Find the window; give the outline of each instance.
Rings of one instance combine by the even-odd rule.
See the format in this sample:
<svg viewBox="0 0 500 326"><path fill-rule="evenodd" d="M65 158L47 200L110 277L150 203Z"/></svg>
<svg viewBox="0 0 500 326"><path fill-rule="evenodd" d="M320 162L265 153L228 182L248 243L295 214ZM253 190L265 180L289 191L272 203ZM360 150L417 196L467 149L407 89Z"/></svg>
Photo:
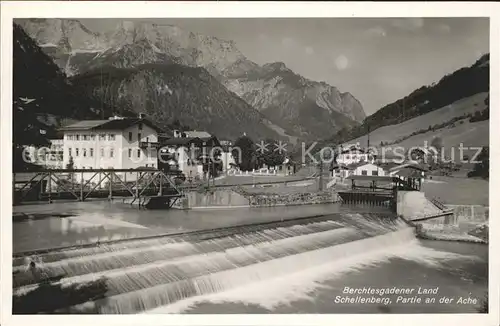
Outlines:
<svg viewBox="0 0 500 326"><path fill-rule="evenodd" d="M363 170L361 171L363 176L366 176L367 174L367 170Z"/></svg>
<svg viewBox="0 0 500 326"><path fill-rule="evenodd" d="M104 134L100 134L99 136L99 140L105 140L106 139L106 135Z"/></svg>
<svg viewBox="0 0 500 326"><path fill-rule="evenodd" d="M138 124L138 129L141 130L143 130L143 124L141 123Z"/></svg>
<svg viewBox="0 0 500 326"><path fill-rule="evenodd" d="M146 137L146 142L149 143L149 137Z"/></svg>
<svg viewBox="0 0 500 326"><path fill-rule="evenodd" d="M138 133L138 141L141 141L142 137L141 133Z"/></svg>
<svg viewBox="0 0 500 326"><path fill-rule="evenodd" d="M72 149L70 148L68 148L68 156L70 156L71 158L72 154Z"/></svg>
<svg viewBox="0 0 500 326"><path fill-rule="evenodd" d="M345 157L346 160L349 160L350 159L350 155L346 154Z"/></svg>
<svg viewBox="0 0 500 326"><path fill-rule="evenodd" d="M378 176L379 174L378 175L378 170L373 170L372 172L372 176Z"/></svg>
<svg viewBox="0 0 500 326"><path fill-rule="evenodd" d="M114 141L115 139L115 135L113 134L108 134L108 141Z"/></svg>
<svg viewBox="0 0 500 326"><path fill-rule="evenodd" d="M100 151L100 156L103 157L105 156L104 152L104 148L101 148Z"/></svg>
<svg viewBox="0 0 500 326"><path fill-rule="evenodd" d="M110 157L113 158L114 156L114 150L112 149L110 149Z"/></svg>
<svg viewBox="0 0 500 326"><path fill-rule="evenodd" d="M137 157L140 158L141 156L141 151L139 148L137 151Z"/></svg>
<svg viewBox="0 0 500 326"><path fill-rule="evenodd" d="M131 158L132 154L132 149L128 149L128 157Z"/></svg>
<svg viewBox="0 0 500 326"><path fill-rule="evenodd" d="M75 156L78 157L79 155L79 150L77 147L75 150Z"/></svg>
<svg viewBox="0 0 500 326"><path fill-rule="evenodd" d="M90 134L90 138L93 142L94 141L96 137L93 133L91 136Z"/></svg>
<svg viewBox="0 0 500 326"><path fill-rule="evenodd" d="M132 135L134 134L131 132L129 132L128 137L129 138L129 142L131 142L133 137Z"/></svg>
<svg viewBox="0 0 500 326"><path fill-rule="evenodd" d="M92 147L90 150L90 157L93 157L93 153L94 149Z"/></svg>
<svg viewBox="0 0 500 326"><path fill-rule="evenodd" d="M87 152L85 148L83 150L83 157L86 157Z"/></svg>
<svg viewBox="0 0 500 326"><path fill-rule="evenodd" d="M87 141L88 139L88 135L83 135L82 137L84 141Z"/></svg>
<svg viewBox="0 0 500 326"><path fill-rule="evenodd" d="M148 167L148 164L146 164L145 167Z"/></svg>
<svg viewBox="0 0 500 326"><path fill-rule="evenodd" d="M151 165L154 169L155 165L153 162Z"/></svg>
<svg viewBox="0 0 500 326"><path fill-rule="evenodd" d="M76 136L76 140L79 141L80 140L80 136L78 133Z"/></svg>

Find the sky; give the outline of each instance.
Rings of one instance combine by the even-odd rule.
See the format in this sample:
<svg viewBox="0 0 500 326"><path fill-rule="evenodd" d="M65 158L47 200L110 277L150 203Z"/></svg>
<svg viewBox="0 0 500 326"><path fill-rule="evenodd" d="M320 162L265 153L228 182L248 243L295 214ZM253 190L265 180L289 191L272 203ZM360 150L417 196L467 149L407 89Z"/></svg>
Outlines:
<svg viewBox="0 0 500 326"><path fill-rule="evenodd" d="M247 58L259 64L281 61L294 71L311 80L322 81L336 87L342 92L350 92L360 101L368 115L421 87L438 81L444 76L460 68L471 65L482 55L489 52L489 18L446 18L260 18L216 19L188 18L146 19L155 23L176 25L186 30L235 41L238 48ZM86 26L96 31L116 26L116 21L90 19L82 19Z"/></svg>

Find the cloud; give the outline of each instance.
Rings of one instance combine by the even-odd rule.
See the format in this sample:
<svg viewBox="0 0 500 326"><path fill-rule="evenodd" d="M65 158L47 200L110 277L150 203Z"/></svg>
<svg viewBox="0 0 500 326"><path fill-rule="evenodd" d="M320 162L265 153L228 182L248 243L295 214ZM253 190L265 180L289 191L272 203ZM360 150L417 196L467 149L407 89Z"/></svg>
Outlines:
<svg viewBox="0 0 500 326"><path fill-rule="evenodd" d="M295 45L295 40L293 38L289 37L286 37L282 39L282 45L286 47L291 47Z"/></svg>
<svg viewBox="0 0 500 326"><path fill-rule="evenodd" d="M385 37L387 34L386 30L383 28L379 26L375 26L377 27L373 27L365 31L365 33L367 36L374 37Z"/></svg>
<svg viewBox="0 0 500 326"><path fill-rule="evenodd" d="M268 40L268 36L266 34L262 33L258 35L258 40L261 41L266 41Z"/></svg>
<svg viewBox="0 0 500 326"><path fill-rule="evenodd" d="M342 54L338 56L337 57L334 62L337 69L340 70L344 70L348 68L349 66L349 61L347 57L344 55Z"/></svg>
<svg viewBox="0 0 500 326"><path fill-rule="evenodd" d="M437 27L437 28L440 33L447 34L451 32L451 27L449 25L445 24L439 24Z"/></svg>
<svg viewBox="0 0 500 326"><path fill-rule="evenodd" d="M421 18L401 18L397 19L393 19L391 23L392 26L396 28L408 31L414 32L419 30L423 28L424 24L424 20Z"/></svg>
<svg viewBox="0 0 500 326"><path fill-rule="evenodd" d="M309 46L308 45L305 49L306 54L309 55L313 55L315 53L314 48L313 48Z"/></svg>

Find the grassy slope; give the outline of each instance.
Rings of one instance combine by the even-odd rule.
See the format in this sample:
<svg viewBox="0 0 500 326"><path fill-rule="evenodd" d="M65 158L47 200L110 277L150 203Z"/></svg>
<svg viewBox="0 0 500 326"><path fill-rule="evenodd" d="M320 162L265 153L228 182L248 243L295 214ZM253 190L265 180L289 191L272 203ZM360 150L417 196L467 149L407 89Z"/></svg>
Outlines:
<svg viewBox="0 0 500 326"><path fill-rule="evenodd" d="M481 93L458 101L452 104L442 108L399 124L379 128L371 132L370 137L371 146L379 147L381 141L386 142L392 142L402 137L409 135L415 131L428 128L429 125L433 125L448 121L455 117L481 110L485 108L484 100L488 93ZM426 139L429 143L435 136L439 136L443 139L444 147L458 146L461 142L466 146L483 146L489 144L489 121L482 121L473 123L466 122L462 124L456 122L453 128L444 128L413 136L400 143L391 146L403 146L409 148L413 146L423 146ZM361 142L359 143L366 146L367 137L364 136L348 142L350 143Z"/></svg>
<svg viewBox="0 0 500 326"><path fill-rule="evenodd" d="M489 205L489 182L486 180L471 178L458 178L439 176L433 176L433 180L426 180L423 185L422 189L426 196L430 197L439 198L444 204L471 205Z"/></svg>

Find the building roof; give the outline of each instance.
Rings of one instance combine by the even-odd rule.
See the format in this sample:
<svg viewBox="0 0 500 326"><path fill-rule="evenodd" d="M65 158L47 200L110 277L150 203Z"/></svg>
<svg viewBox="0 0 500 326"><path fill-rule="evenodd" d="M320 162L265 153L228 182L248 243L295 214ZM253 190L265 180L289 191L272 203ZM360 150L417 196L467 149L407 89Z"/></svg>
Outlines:
<svg viewBox="0 0 500 326"><path fill-rule="evenodd" d="M60 128L60 130L68 131L73 130L88 130L96 127L100 125L104 124L110 120L82 120L84 121L79 121L75 123Z"/></svg>
<svg viewBox="0 0 500 326"><path fill-rule="evenodd" d="M163 130L150 121L146 119L134 118L119 118L121 119L103 120L85 120L74 123L64 127L60 128L60 130L65 131L93 130L123 130L128 128L134 125L139 123L143 123L154 129L158 132L160 132Z"/></svg>
<svg viewBox="0 0 500 326"><path fill-rule="evenodd" d="M392 170L397 167L401 166L401 164L400 163L390 162L377 162L376 164L380 166L386 170Z"/></svg>
<svg viewBox="0 0 500 326"><path fill-rule="evenodd" d="M340 154L357 153L361 153L366 154L366 151L364 149L360 148L354 148L350 147L352 148L345 148L340 151Z"/></svg>
<svg viewBox="0 0 500 326"><path fill-rule="evenodd" d="M422 178L421 172L419 171L417 171L408 167L406 167L396 172L396 175L399 176L409 178Z"/></svg>
<svg viewBox="0 0 500 326"><path fill-rule="evenodd" d="M391 168L389 169L392 171L394 171L400 169L406 168L414 170L423 171L428 171L428 168L421 164L414 162L409 162L402 164L398 164L398 165Z"/></svg>
<svg viewBox="0 0 500 326"><path fill-rule="evenodd" d="M330 169L331 170L342 169L347 170L350 168L346 167L348 166L335 164L331 166Z"/></svg>
<svg viewBox="0 0 500 326"><path fill-rule="evenodd" d="M177 138L173 138L162 141L161 145L164 146L172 145L179 146L188 146L192 143L201 143L202 141L200 138L196 137L179 137Z"/></svg>
<svg viewBox="0 0 500 326"><path fill-rule="evenodd" d="M383 181L395 182L399 179L397 177L385 176L374 176L354 175L350 175L352 176L348 176L346 179L356 180Z"/></svg>
<svg viewBox="0 0 500 326"><path fill-rule="evenodd" d="M364 161L360 162L359 162L346 165L347 168L350 169L355 169L362 166L370 164L370 165L374 165L378 167L383 168L383 167L378 164Z"/></svg>
<svg viewBox="0 0 500 326"><path fill-rule="evenodd" d="M184 131L183 133L189 138L196 138L205 139L212 138L212 135L207 132L203 131Z"/></svg>

